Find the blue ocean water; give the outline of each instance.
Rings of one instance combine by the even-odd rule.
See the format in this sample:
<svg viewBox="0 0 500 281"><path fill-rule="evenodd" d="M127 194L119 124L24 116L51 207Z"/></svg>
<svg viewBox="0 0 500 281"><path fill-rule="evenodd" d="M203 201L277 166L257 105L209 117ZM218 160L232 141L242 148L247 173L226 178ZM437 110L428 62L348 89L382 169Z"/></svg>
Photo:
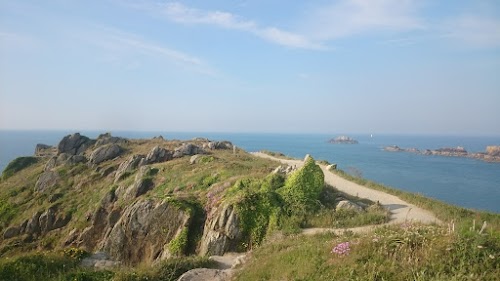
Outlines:
<svg viewBox="0 0 500 281"><path fill-rule="evenodd" d="M409 153L398 153L382 151L385 146L392 145L408 148L431 149L462 146L471 152L484 151L487 145L500 145L500 137L426 136L371 135L351 135L360 142L356 145L336 145L327 143L327 140L337 135L305 134L257 134L235 133L185 133L163 132L122 132L116 131L113 135L131 138L149 138L160 135L168 139L191 139L195 137L204 137L217 140L230 140L236 145L248 151L268 150L281 152L292 157L302 158L306 154L310 154L316 159L327 160L332 163L337 163L339 168L345 170L355 170L365 178L400 189L423 194L455 205L500 213L500 163L489 163L474 159L450 157L416 155ZM36 144L41 143L56 145L62 137L72 132L54 131L0 131L0 170L4 169L8 162L19 156L32 155ZM101 132L89 131L82 134L95 138Z"/></svg>

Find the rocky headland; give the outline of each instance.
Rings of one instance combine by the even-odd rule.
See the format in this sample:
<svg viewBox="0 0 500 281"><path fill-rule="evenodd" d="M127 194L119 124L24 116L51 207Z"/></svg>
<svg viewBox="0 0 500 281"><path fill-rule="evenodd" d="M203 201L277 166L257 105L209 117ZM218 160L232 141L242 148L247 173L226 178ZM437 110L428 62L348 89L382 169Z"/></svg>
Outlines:
<svg viewBox="0 0 500 281"><path fill-rule="evenodd" d="M420 150L416 148L402 148L396 145L384 147L384 150L390 152L406 152L418 154L423 155L431 155L451 157L464 157L476 159L485 161L490 162L500 162L500 146L486 146L486 152L468 152L465 148L460 146L453 148L448 147L436 149L430 149Z"/></svg>
<svg viewBox="0 0 500 281"><path fill-rule="evenodd" d="M328 142L332 144L358 144L358 141L350 137L346 136L338 136L338 137L330 139Z"/></svg>

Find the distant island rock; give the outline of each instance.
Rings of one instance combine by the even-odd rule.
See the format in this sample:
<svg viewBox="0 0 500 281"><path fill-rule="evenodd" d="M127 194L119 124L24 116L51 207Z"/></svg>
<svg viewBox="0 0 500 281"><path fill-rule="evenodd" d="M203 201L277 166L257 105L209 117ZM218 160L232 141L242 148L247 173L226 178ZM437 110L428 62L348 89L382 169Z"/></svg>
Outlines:
<svg viewBox="0 0 500 281"><path fill-rule="evenodd" d="M334 144L358 144L358 141L347 136L338 136L338 137L331 139L327 142Z"/></svg>
<svg viewBox="0 0 500 281"><path fill-rule="evenodd" d="M416 148L402 148L396 145L384 147L384 150L390 152L406 152L418 154L423 155L433 155L451 157L465 157L470 158L477 159L489 162L500 162L500 146L487 146L486 152L469 153L464 147L458 146L454 148L447 147L435 149L431 150L431 149L420 150Z"/></svg>

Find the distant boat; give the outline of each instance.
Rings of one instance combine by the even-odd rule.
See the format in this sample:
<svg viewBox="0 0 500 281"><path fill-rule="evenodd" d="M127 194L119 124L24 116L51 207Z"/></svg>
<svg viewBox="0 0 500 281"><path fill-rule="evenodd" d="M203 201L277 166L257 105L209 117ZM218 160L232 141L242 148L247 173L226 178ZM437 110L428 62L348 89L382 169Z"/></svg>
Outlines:
<svg viewBox="0 0 500 281"><path fill-rule="evenodd" d="M373 138L373 134L371 134L370 137Z"/></svg>

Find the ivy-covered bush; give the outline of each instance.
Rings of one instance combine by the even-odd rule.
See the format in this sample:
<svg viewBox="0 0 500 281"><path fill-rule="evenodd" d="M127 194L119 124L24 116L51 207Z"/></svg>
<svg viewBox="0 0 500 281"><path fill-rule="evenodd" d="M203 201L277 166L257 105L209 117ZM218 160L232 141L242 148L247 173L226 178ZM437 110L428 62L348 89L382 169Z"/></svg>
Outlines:
<svg viewBox="0 0 500 281"><path fill-rule="evenodd" d="M307 212L315 210L319 206L318 201L319 197L324 186L324 174L320 167L317 165L312 157L308 157L305 162L303 167L292 174L286 179L285 184L281 191L283 198L287 204L289 213L298 214L304 214Z"/></svg>

